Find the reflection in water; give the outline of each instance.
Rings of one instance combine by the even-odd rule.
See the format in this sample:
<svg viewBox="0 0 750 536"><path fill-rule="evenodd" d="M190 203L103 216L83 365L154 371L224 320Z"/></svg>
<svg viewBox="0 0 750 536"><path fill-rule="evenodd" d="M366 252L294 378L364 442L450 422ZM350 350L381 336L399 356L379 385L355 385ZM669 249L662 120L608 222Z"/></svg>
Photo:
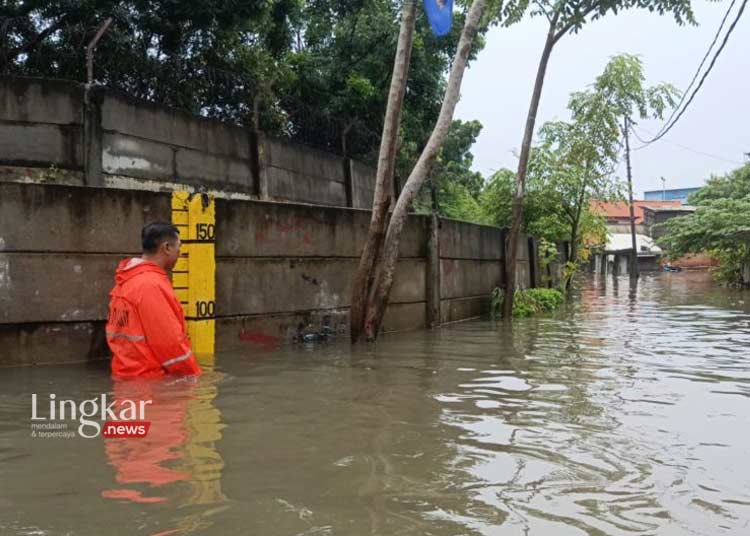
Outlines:
<svg viewBox="0 0 750 536"><path fill-rule="evenodd" d="M116 471L115 481L122 487L102 491L102 497L139 503L172 502L171 506L183 509L184 513L175 521L174 527L158 534L185 534L212 526L209 517L227 508L221 505L227 501L221 489L222 458L216 449L216 444L221 438L220 414L213 404L217 394L217 382L222 375L209 370L201 379L189 377L146 380L129 379L114 382L113 394L116 404L126 401L151 401L146 412L146 419L152 424L145 438L103 438L108 461ZM185 493L175 494L169 486L176 483L185 483ZM209 510L199 509L190 514L186 507L211 505Z"/></svg>
<svg viewBox="0 0 750 536"><path fill-rule="evenodd" d="M152 398L165 412L154 414L149 405L150 443L91 440L33 440L28 438L28 398L31 392L71 394L80 399L111 389L105 372L69 367L7 370L0 380L0 478L0 534L98 534L149 535L163 534L272 535L655 535L750 535L750 442L746 439L750 423L750 294L717 288L699 274L643 275L635 288L627 278L597 277L587 281L576 300L554 315L519 320L511 326L481 321L452 325L436 331L389 335L376 345L351 348L345 343L288 347L275 353L252 351L217 357L217 372L206 372L195 385L127 386L115 386L115 396Z"/></svg>

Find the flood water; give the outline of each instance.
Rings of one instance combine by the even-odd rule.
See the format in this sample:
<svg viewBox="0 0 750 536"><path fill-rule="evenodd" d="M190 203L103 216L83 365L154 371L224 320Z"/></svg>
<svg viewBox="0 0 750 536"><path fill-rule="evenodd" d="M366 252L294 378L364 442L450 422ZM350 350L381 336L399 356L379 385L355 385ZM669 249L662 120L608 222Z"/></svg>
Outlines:
<svg viewBox="0 0 750 536"><path fill-rule="evenodd" d="M588 279L576 299L554 315L516 321L512 329L486 321L470 321L431 332L411 332L388 336L375 347L350 348L346 341L276 349L252 346L240 353L217 356L215 367L194 384L180 380L113 383L101 367L67 366L0 370L0 535L178 535L182 534L253 535L691 535L750 534L750 293L714 287L704 274L661 274L642 278L636 290L624 279ZM154 400L145 413L151 427L145 439L31 437L31 394L45 415L50 393L80 401L106 393L111 399Z"/></svg>

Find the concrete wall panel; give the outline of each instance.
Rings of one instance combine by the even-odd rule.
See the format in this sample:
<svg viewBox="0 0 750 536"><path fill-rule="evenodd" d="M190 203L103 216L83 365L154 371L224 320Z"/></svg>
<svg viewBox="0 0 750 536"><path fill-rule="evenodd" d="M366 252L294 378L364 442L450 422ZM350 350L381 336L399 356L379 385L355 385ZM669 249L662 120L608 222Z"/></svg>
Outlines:
<svg viewBox="0 0 750 536"><path fill-rule="evenodd" d="M82 253L107 252L136 253L140 251L140 232L144 223L158 219L171 221L170 195L143 191L125 191L32 184L0 183L0 252L26 251L43 252L78 252Z"/></svg>
<svg viewBox="0 0 750 536"><path fill-rule="evenodd" d="M464 260L454 259L441 259L441 268L442 276L441 295L442 299L460 298L476 296L488 296L494 288L502 284L502 265L497 261Z"/></svg>
<svg viewBox="0 0 750 536"><path fill-rule="evenodd" d="M17 78L1 78L0 83L0 120L36 123L50 123L62 125L82 124L83 118L83 88L79 84L47 79Z"/></svg>
<svg viewBox="0 0 750 536"><path fill-rule="evenodd" d="M489 304L490 300L489 295L481 296L441 300L441 315L442 321L446 323L460 321L472 318L486 316L489 312Z"/></svg>
<svg viewBox="0 0 750 536"><path fill-rule="evenodd" d="M108 359L110 354L105 337L105 322L74 322L72 323L39 323L17 324L0 324L0 368L7 366L58 364ZM97 366L107 367L106 362Z"/></svg>
<svg viewBox="0 0 750 536"><path fill-rule="evenodd" d="M280 256L359 257L367 236L370 218L370 212L326 207L280 203L235 201L219 199L217 203L216 256ZM427 218L412 215L404 228L399 249L400 257L426 257Z"/></svg>
<svg viewBox="0 0 750 536"><path fill-rule="evenodd" d="M424 328L426 324L426 302L415 303L403 304L391 303L387 308L383 319L382 330L387 333L392 332L415 330Z"/></svg>
<svg viewBox="0 0 750 536"><path fill-rule="evenodd" d="M107 94L102 97L101 112L103 129L155 141L174 146L185 147L216 154L230 155L239 158L250 158L250 147L248 134L244 129L228 124L195 116L176 110L166 108L144 101L140 101L113 94Z"/></svg>
<svg viewBox="0 0 750 536"><path fill-rule="evenodd" d="M223 258L217 264L217 278L216 299L218 316L275 313L348 307L350 303L351 284L357 264L357 259L318 259L302 258L256 259L249 258L239 259ZM391 303L423 301L425 289L425 261L409 259L399 261L391 294Z"/></svg>
<svg viewBox="0 0 750 536"><path fill-rule="evenodd" d="M135 177L139 178L163 180L174 180L174 150L169 146L165 144L118 134L111 134L105 133L103 137L102 154L102 171L109 174Z"/></svg>
<svg viewBox="0 0 750 536"><path fill-rule="evenodd" d="M455 220L441 220L440 245L440 253L442 258L497 260L502 259L502 234L499 228L468 223Z"/></svg>
<svg viewBox="0 0 750 536"><path fill-rule="evenodd" d="M66 168L82 168L82 130L80 126L68 126L44 124L8 124L0 123L0 161L10 164L33 164L44 167L56 166Z"/></svg>
<svg viewBox="0 0 750 536"><path fill-rule="evenodd" d="M376 169L359 162L350 160L350 171L352 179L352 203L354 208L371 209L375 189Z"/></svg>
<svg viewBox="0 0 750 536"><path fill-rule="evenodd" d="M105 320L108 313L109 292L114 285L114 274L116 266L123 257L118 255L14 253L0 253L0 323L59 322L73 322Z"/></svg>
<svg viewBox="0 0 750 536"><path fill-rule="evenodd" d="M176 152L175 163L177 180L198 184L210 184L221 187L230 191L242 191L253 192L253 178L249 160L245 160L231 157L215 155L189 149L180 149Z"/></svg>
<svg viewBox="0 0 750 536"><path fill-rule="evenodd" d="M265 171L268 183L268 196L272 199L285 200L332 206L346 206L346 190L343 182L334 181L321 177L303 174L297 171L276 167L268 167Z"/></svg>
<svg viewBox="0 0 750 536"><path fill-rule="evenodd" d="M335 155L293 143L264 137L263 147L264 161L264 166L279 168L330 181L344 183L344 158Z"/></svg>

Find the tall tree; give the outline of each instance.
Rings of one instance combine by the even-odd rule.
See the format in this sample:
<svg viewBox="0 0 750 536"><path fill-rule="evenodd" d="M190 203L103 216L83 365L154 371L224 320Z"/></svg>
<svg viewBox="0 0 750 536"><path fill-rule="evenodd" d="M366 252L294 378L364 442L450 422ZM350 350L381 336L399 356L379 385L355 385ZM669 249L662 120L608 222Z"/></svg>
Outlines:
<svg viewBox="0 0 750 536"><path fill-rule="evenodd" d="M363 330L367 312L368 296L373 283L373 273L381 253L381 248L385 238L388 210L390 206L399 126L410 60L416 13L416 3L411 0L404 0L396 56L394 62L391 83L379 153L371 219L367 239L364 245L357 271L354 278L350 313L350 334L353 342L357 341Z"/></svg>
<svg viewBox="0 0 750 536"><path fill-rule="evenodd" d="M588 100L594 103L590 113L607 115L610 121L619 123L625 150L628 194L631 234L631 249L629 274L632 279L638 278L637 255L630 147L630 131L639 119L651 118L658 119L663 118L665 111L674 107L680 93L670 84L660 84L649 87L644 86L645 76L643 72L643 65L638 55L622 54L612 58L594 84L594 93Z"/></svg>
<svg viewBox="0 0 750 536"><path fill-rule="evenodd" d="M533 135L544 81L548 65L554 46L566 35L577 33L583 26L608 14L634 8L643 8L663 14L667 12L672 13L677 23L694 22L690 0L537 0L532 3L522 2L523 7L528 5L532 16L542 16L548 21L548 29L538 66L523 135L513 196L512 209L513 215L508 237L506 267L507 279L506 298L503 312L505 317L511 319L513 298L516 282L516 263L518 238L523 218L523 198Z"/></svg>
<svg viewBox="0 0 750 536"><path fill-rule="evenodd" d="M396 202L388 224L378 263L373 263L370 269L361 262L354 284L352 302L352 321L351 326L352 340L356 341L362 334L369 340L374 340L379 333L393 281L402 230L407 218L407 211L428 175L431 166L447 135L460 94L461 83L479 27L486 0L473 0L466 17L451 68L440 112L431 134L407 180ZM373 254L365 250L362 255L362 259ZM362 308L362 297L366 297L366 306ZM371 226L370 235L377 233Z"/></svg>
<svg viewBox="0 0 750 536"><path fill-rule="evenodd" d="M529 169L529 177L532 182L544 185L550 199L558 209L567 229L567 239L570 245L569 261L575 265L579 259L582 225L586 220L591 221L590 204L591 199L608 200L621 196L620 182L613 175L619 159L620 139L617 110L610 106L604 93L595 90L573 93L568 106L572 113L572 121L557 121L545 123L540 130L540 145L533 149Z"/></svg>

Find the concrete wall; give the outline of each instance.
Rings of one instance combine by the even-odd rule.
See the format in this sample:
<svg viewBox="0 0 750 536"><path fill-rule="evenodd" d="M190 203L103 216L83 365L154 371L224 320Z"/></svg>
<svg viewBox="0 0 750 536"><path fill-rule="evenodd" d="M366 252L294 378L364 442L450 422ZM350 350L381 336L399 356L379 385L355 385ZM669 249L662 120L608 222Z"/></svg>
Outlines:
<svg viewBox="0 0 750 536"><path fill-rule="evenodd" d="M115 267L122 258L140 254L140 228L146 221L171 218L171 193L103 188L0 182L0 366L68 362L108 357L103 331ZM216 199L216 279L217 352L292 342L305 334L330 330L346 337L352 279L367 232L370 212L362 210L285 203ZM431 217L411 216L403 232L395 281L384 323L385 332L426 327L430 300L438 300L439 323L462 320L487 313L488 297L493 288L503 283L503 230L450 220L438 220L437 241L431 240ZM429 257L439 253L437 274L428 268ZM430 285L438 290L433 299L426 293Z"/></svg>
<svg viewBox="0 0 750 536"><path fill-rule="evenodd" d="M0 160L3 165L29 166L46 168L55 167L64 169L81 170L83 166L83 90L78 86L56 81L40 82L24 79L8 79L0 77Z"/></svg>
<svg viewBox="0 0 750 536"><path fill-rule="evenodd" d="M121 94L97 93L95 99L100 108L101 144L101 170L104 175L162 180L194 185L204 185L216 189L253 193L254 187L252 172L253 161L248 132L242 128L193 116L147 103L131 100Z"/></svg>
<svg viewBox="0 0 750 536"><path fill-rule="evenodd" d="M204 187L217 195L237 194L244 198L366 208L371 208L375 171L361 163L282 140L274 139L241 127L192 115L131 98L124 94L95 89L85 98L83 87L77 83L26 78L0 77L0 180L8 180L166 191Z"/></svg>
<svg viewBox="0 0 750 536"><path fill-rule="evenodd" d="M489 306L489 296L493 288L503 285L504 240L502 229L450 220L442 220L439 235L440 275L440 320L445 323L486 314Z"/></svg>

